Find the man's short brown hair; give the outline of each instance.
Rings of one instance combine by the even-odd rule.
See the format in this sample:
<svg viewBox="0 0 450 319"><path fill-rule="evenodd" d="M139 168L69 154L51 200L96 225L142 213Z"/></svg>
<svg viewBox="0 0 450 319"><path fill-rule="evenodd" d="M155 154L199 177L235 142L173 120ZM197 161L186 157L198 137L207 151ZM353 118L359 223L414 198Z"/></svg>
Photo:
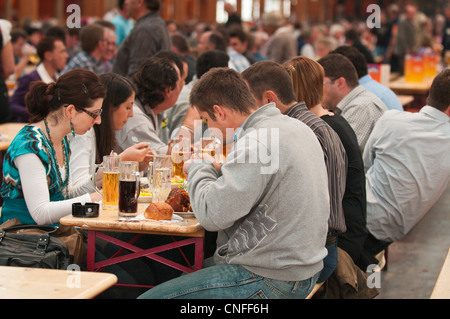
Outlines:
<svg viewBox="0 0 450 319"><path fill-rule="evenodd" d="M297 101L294 91L293 85L289 76L283 66L276 62L265 60L267 61L258 61L242 72L243 77L248 84L253 94L258 100L262 100L264 92L268 90L272 90L283 104L288 104L294 101Z"/></svg>
<svg viewBox="0 0 450 319"><path fill-rule="evenodd" d="M195 84L190 93L190 105L195 106L199 111L207 113L213 121L215 118L213 106L218 105L238 112L242 114L250 114L252 110L258 107L256 101L242 77L237 71L229 68L213 68L202 76Z"/></svg>
<svg viewBox="0 0 450 319"><path fill-rule="evenodd" d="M324 69L325 73L325 77L332 79L337 79L343 77L346 81L348 87L352 89L359 85L357 72L354 66L350 60L346 57L340 54L333 53L335 54L328 54L317 61L320 63Z"/></svg>
<svg viewBox="0 0 450 319"><path fill-rule="evenodd" d="M104 40L104 27L96 23L92 23L94 24L85 25L87 26L83 27L80 33L80 39L82 50L88 53L89 53L93 52L96 48L99 42Z"/></svg>
<svg viewBox="0 0 450 319"><path fill-rule="evenodd" d="M448 91L450 87L450 69L446 69L439 73L435 78L432 83L426 103L431 106L443 112L450 106L450 95Z"/></svg>

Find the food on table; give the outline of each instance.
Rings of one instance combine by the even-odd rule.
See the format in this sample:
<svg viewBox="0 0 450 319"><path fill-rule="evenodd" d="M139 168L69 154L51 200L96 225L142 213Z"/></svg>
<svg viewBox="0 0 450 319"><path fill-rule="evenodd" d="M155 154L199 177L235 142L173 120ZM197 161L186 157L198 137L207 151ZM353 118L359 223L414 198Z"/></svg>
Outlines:
<svg viewBox="0 0 450 319"><path fill-rule="evenodd" d="M159 220L171 220L173 215L174 210L173 209L169 204L162 202L156 202L149 204L144 213L144 217L148 219Z"/></svg>
<svg viewBox="0 0 450 319"><path fill-rule="evenodd" d="M176 212L192 212L192 209L190 203L190 199L189 195L186 190L179 188L174 188L176 189L172 189L168 196L168 198L165 202L171 206L174 210Z"/></svg>

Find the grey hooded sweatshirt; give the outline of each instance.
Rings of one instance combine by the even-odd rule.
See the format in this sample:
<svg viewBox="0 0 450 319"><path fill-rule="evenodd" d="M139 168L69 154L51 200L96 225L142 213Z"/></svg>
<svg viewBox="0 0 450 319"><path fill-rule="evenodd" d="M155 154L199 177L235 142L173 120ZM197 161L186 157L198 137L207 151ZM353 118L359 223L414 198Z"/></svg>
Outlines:
<svg viewBox="0 0 450 319"><path fill-rule="evenodd" d="M273 103L268 103L251 114L235 135L235 141L231 151L218 173L210 162L195 162L188 167L188 181L187 186L195 216L206 230L218 232L217 247L214 257L215 264L237 264L258 275L268 278L285 281L301 281L312 277L323 268L323 259L327 254L325 247L328 226L329 210L329 200L327 174L321 147L312 130L301 122L281 114Z"/></svg>

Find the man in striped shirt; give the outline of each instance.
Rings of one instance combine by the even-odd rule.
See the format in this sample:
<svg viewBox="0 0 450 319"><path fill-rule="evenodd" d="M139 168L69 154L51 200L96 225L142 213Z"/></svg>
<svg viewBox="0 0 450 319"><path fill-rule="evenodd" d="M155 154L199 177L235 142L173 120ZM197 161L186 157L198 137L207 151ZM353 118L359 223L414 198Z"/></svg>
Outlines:
<svg viewBox="0 0 450 319"><path fill-rule="evenodd" d="M342 201L345 190L347 170L347 158L345 150L338 135L328 124L313 113L309 111L304 102L297 102L293 86L290 78L288 74L280 64L272 61L262 61L254 64L244 71L242 74L259 105L262 106L268 103L274 102L279 110L284 114L290 117L298 119L312 129L321 144L323 151L328 174L328 183L330 199L330 215L328 223L328 235L326 247L328 251L328 255L324 260L324 268L317 282L323 282L331 275L335 268L337 263L337 234L346 231L345 219L342 205Z"/></svg>
<svg viewBox="0 0 450 319"><path fill-rule="evenodd" d="M323 88L324 94L323 106L331 111L335 113L340 113L348 122L355 132L361 152L363 152L366 143L374 127L376 122L388 108L378 97L364 88L358 81L358 76L355 68L350 60L346 57L340 54L330 54L318 60L324 69L325 75Z"/></svg>

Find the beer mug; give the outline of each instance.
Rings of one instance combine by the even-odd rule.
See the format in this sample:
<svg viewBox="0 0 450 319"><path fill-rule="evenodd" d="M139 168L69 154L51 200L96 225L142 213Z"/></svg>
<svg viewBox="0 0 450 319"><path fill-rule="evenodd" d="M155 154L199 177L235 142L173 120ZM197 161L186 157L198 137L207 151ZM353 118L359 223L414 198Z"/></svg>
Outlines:
<svg viewBox="0 0 450 319"><path fill-rule="evenodd" d="M183 167L184 163L190 159L192 154L191 149L191 139L181 139L176 141L175 140L171 152L171 156L173 167L173 176L176 182L182 182L186 178L183 172Z"/></svg>
<svg viewBox="0 0 450 319"><path fill-rule="evenodd" d="M135 217L137 213L138 200L140 192L140 184L139 163L132 161L121 161L119 167L119 199L118 203L119 209L119 213L118 213L120 217Z"/></svg>
<svg viewBox="0 0 450 319"><path fill-rule="evenodd" d="M102 209L113 210L118 208L119 177L119 169L120 157L116 155L111 155L109 156L103 156L103 164L96 165L96 169L94 169L93 174L92 180L94 188L98 193L102 195ZM95 175L98 168L103 168L102 186L102 190L98 189L95 184Z"/></svg>
<svg viewBox="0 0 450 319"><path fill-rule="evenodd" d="M153 162L151 174L152 187L152 202L164 202L167 198L171 190L171 183L173 166L172 163L171 155L155 155L153 158Z"/></svg>

